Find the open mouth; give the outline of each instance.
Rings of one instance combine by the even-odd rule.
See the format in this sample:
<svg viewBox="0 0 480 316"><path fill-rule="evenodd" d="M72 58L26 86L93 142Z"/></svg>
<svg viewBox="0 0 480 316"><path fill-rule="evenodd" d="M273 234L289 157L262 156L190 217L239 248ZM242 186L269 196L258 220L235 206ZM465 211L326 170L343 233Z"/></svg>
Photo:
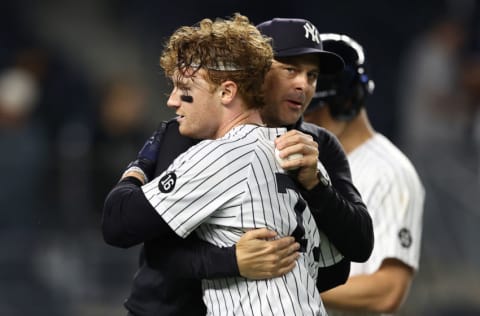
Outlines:
<svg viewBox="0 0 480 316"><path fill-rule="evenodd" d="M287 100L288 103L290 107L292 107L298 109L302 109L303 107L303 103L299 101L293 100Z"/></svg>

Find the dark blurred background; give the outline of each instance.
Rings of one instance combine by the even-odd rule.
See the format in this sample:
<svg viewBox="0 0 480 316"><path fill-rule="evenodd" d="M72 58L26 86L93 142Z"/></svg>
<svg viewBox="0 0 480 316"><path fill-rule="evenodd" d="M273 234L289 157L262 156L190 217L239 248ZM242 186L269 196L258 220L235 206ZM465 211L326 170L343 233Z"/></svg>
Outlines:
<svg viewBox="0 0 480 316"><path fill-rule="evenodd" d="M375 93L368 101L368 109L374 126L404 150L418 169L426 189L427 196L423 221L423 240L420 267L408 299L399 315L480 315L480 253L478 228L480 224L480 174L478 150L480 143L480 3L474 0L429 1L277 1L273 4L262 1L162 1L104 0L62 1L5 0L0 2L0 181L0 315L74 316L125 315L122 303L128 292L136 266L139 248L115 249L104 243L99 229L103 199L122 171L160 121L174 115L165 107L167 83L157 64L164 40L179 26L193 24L203 18L225 17L237 12L247 15L255 24L276 17L298 17L310 19L321 32L346 33L359 41L366 50L370 75L376 83Z"/></svg>

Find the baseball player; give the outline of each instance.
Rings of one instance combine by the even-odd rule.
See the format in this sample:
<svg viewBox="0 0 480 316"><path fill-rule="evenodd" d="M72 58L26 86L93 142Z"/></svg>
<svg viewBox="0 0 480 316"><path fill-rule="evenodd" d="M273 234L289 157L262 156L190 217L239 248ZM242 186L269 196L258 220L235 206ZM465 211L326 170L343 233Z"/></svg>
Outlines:
<svg viewBox="0 0 480 316"><path fill-rule="evenodd" d="M274 230L281 236L293 235L301 245L300 255L293 270L282 277L254 281L239 277L201 281L208 315L326 315L316 285L319 257L320 236L307 204L298 193L295 182L287 175L274 154L274 139L285 132L285 128L270 129L264 126L258 109L263 105L260 90L266 72L270 69L273 53L269 42L249 21L247 17L236 14L231 20L202 20L197 26L180 28L171 36L161 57L161 65L174 86L167 103L178 115L179 130L182 135L205 139L180 156L158 177L148 183L149 170L143 170L144 165L138 162L129 166L118 185L112 190L105 203L104 216L109 217L114 213L127 220L128 214L142 209L157 213L161 227L158 234L168 236L172 231L181 237L186 237L195 230L200 238L220 247L233 245L246 230L264 227ZM112 229L106 225L104 230L107 241ZM134 227L136 223L126 223Z"/></svg>
<svg viewBox="0 0 480 316"><path fill-rule="evenodd" d="M297 179L303 187L301 191L309 205L313 205L315 220L346 258L329 267L318 269L317 289L324 290L345 282L351 261L364 261L370 255L373 241L370 218L360 196L351 182L348 163L338 141L325 129L301 121L301 115L314 94L319 59L321 63L320 72L336 71L330 55L323 52L316 28L308 21L301 19L273 19L257 26L261 31L274 39L275 65L268 74L267 81L270 86L281 85L281 89L272 87L264 91L270 101L265 107L265 122L273 126L288 126L291 130L275 140L283 158L300 151L304 158L281 163L283 167L306 171L311 174L303 179ZM233 247L216 248L197 240L196 234L189 235L185 240L174 235L167 240L164 236L158 237L155 218L136 211L134 221L144 221L151 224L150 229L119 225L115 234L111 234L109 241L112 245L126 247L143 242L140 265L135 277L131 293L125 305L132 315L203 315L199 279L232 276L242 276L255 279L281 275L294 267L293 245L286 243L283 248L277 243L284 239L266 242L257 238L273 238L272 233L261 229L247 232ZM176 157L199 141L179 134L177 120L162 123L153 140L149 141L139 155L141 161L156 161L155 176L164 171ZM330 182L320 182L317 176L317 156L325 167L330 177ZM326 266L336 260L327 260L328 253L320 250L320 261ZM321 58L314 59L314 67L307 63L313 55ZM115 217L105 217L104 221L115 220ZM282 249L278 253L271 249Z"/></svg>
<svg viewBox="0 0 480 316"><path fill-rule="evenodd" d="M425 193L421 182L413 166L406 156L385 137L374 130L369 121L365 107L365 99L374 91L374 85L366 70L365 53L361 45L347 35L339 34L320 34L325 49L336 53L344 59L346 66L344 71L338 76L324 78L318 81L315 97L305 114L305 120L327 128L335 133L344 147L351 167L353 181L359 190L366 203L374 224L375 244L371 257L364 263L352 263L350 277L345 284L321 294L329 310L329 315L376 315L396 312L406 297L415 272L418 268L420 251L423 208Z"/></svg>

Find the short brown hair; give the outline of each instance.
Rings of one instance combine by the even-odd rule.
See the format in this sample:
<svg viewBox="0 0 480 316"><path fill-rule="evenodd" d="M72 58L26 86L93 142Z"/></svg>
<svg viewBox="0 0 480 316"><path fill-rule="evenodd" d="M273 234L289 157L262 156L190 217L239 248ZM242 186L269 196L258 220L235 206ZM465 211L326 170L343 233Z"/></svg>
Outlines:
<svg viewBox="0 0 480 316"><path fill-rule="evenodd" d="M194 26L184 26L177 29L171 36L167 42L160 58L160 64L168 77L172 77L177 70L181 75L186 75L186 70L201 69L206 70L206 80L216 87L226 80L232 80L237 84L240 94L250 108L260 108L263 104L262 85L266 74L270 68L273 58L273 51L268 39L261 34L247 17L236 12L230 20L220 19L213 21L209 19L204 19Z"/></svg>

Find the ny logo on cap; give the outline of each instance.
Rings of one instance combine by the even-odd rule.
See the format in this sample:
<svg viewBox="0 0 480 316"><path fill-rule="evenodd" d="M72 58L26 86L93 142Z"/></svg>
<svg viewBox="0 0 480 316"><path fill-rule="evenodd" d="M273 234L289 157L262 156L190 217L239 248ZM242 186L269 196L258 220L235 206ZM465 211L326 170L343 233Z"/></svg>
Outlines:
<svg viewBox="0 0 480 316"><path fill-rule="evenodd" d="M313 25L307 22L304 26L305 32L305 38L307 38L308 39L311 35L311 40L317 43L318 44L320 44L320 38L319 33L316 27Z"/></svg>

